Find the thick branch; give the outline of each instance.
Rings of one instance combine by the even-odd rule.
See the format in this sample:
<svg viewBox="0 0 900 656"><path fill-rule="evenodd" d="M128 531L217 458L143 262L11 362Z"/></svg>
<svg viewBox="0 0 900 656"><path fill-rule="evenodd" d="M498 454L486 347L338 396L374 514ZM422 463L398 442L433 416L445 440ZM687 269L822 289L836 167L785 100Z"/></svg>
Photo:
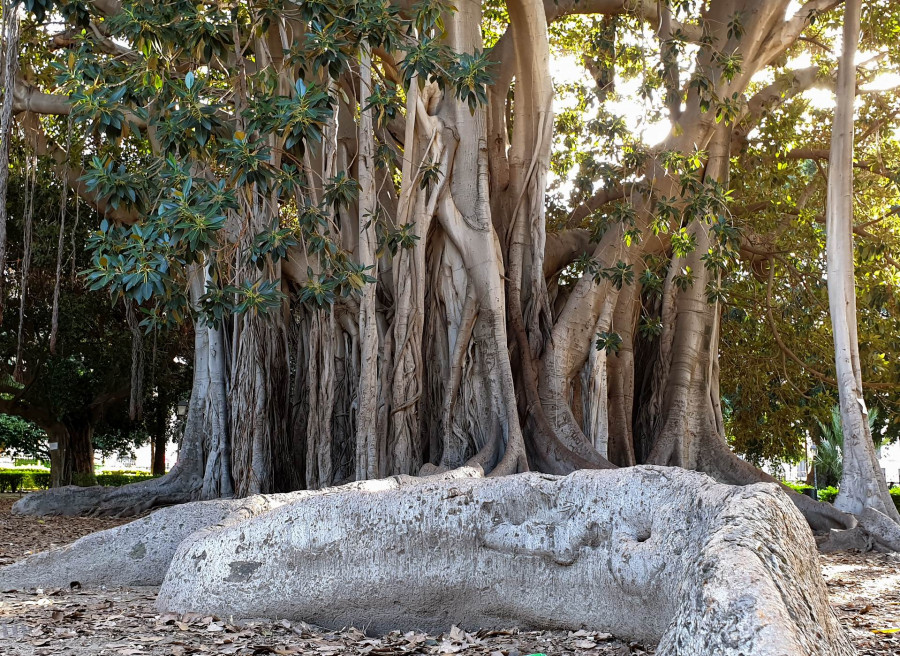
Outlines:
<svg viewBox="0 0 900 656"><path fill-rule="evenodd" d="M73 190L99 213L111 220L128 224L135 223L139 218L138 212L132 209L114 208L109 205L106 200L100 199L88 189L86 184L81 178L84 174L83 170L70 166L65 151L49 140L36 120L23 122L30 143L34 143L37 156L47 156L53 159L60 172L65 166L69 168L67 177ZM64 178L60 174L60 179Z"/></svg>
<svg viewBox="0 0 900 656"><path fill-rule="evenodd" d="M566 221L566 228L575 228L579 227L585 218L605 204L617 200L624 198L624 190L621 186L611 189L603 189L599 190L591 197L583 202L573 209Z"/></svg>
<svg viewBox="0 0 900 656"><path fill-rule="evenodd" d="M48 115L69 115L71 111L71 105L68 98L64 96L44 93L33 88L18 80L13 94L14 100L13 110L15 114L26 112Z"/></svg>
<svg viewBox="0 0 900 656"><path fill-rule="evenodd" d="M590 241L591 235L590 231L585 229L572 229L554 233L548 233L546 239L543 271L546 280L556 275L581 255L594 251Z"/></svg>
<svg viewBox="0 0 900 656"><path fill-rule="evenodd" d="M818 86L833 85L834 79L832 75L827 78L820 77L821 69L818 65L792 71L781 77L771 84L763 88L750 98L735 122L735 127L732 134L732 152L738 152L750 131L755 128L766 113L807 90Z"/></svg>
<svg viewBox="0 0 900 656"><path fill-rule="evenodd" d="M803 32L817 15L829 11L842 4L843 0L811 0L803 5L792 17L775 27L766 38L759 50L760 54L759 61L767 64L783 54L790 46L794 44Z"/></svg>

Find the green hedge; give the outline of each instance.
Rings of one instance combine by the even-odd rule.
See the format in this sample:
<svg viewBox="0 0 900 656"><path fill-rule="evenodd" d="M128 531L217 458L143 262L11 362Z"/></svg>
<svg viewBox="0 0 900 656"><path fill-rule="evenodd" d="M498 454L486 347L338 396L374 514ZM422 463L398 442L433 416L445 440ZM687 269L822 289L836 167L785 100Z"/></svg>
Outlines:
<svg viewBox="0 0 900 656"><path fill-rule="evenodd" d="M805 484L801 484L789 482L785 481L784 484L788 487L801 494L806 494L808 491L813 489L813 486Z"/></svg>
<svg viewBox="0 0 900 656"><path fill-rule="evenodd" d="M119 486L151 479L158 477L146 473L134 472L120 472L104 472L96 475L97 484L105 486Z"/></svg>
<svg viewBox="0 0 900 656"><path fill-rule="evenodd" d="M16 468L22 468L30 466L34 466L41 467L45 469L50 469L50 463L47 459L47 461L36 459L31 459L17 458L13 460Z"/></svg>
<svg viewBox="0 0 900 656"><path fill-rule="evenodd" d="M838 488L831 486L819 489L818 494L819 500L830 503L833 503L838 493ZM812 489L812 486L788 482L784 482L785 485L797 492L803 494ZM896 507L900 510L900 485L890 489L890 495Z"/></svg>
<svg viewBox="0 0 900 656"><path fill-rule="evenodd" d="M13 470L0 470L0 492L16 492L29 489L46 489L50 487L50 473L43 470L35 469L17 469Z"/></svg>
<svg viewBox="0 0 900 656"><path fill-rule="evenodd" d="M0 471L0 492L16 492L23 487L22 486L24 475L19 473L6 471Z"/></svg>
<svg viewBox="0 0 900 656"><path fill-rule="evenodd" d="M0 471L0 492L17 492L27 490L46 489L50 487L50 473L44 470L34 469L9 469ZM147 473L112 471L98 474L75 482L76 484L87 485L119 486L151 479L156 477Z"/></svg>

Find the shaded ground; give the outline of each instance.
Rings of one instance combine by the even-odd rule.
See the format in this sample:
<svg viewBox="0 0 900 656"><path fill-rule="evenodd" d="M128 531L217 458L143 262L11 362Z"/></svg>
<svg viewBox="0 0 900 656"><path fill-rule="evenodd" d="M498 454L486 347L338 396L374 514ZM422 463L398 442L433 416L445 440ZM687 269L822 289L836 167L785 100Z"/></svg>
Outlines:
<svg viewBox="0 0 900 656"><path fill-rule="evenodd" d="M841 623L847 628L856 643L860 656L900 656L900 554L839 552L820 556L832 606Z"/></svg>
<svg viewBox="0 0 900 656"><path fill-rule="evenodd" d="M160 615L153 607L156 589L149 588L97 590L45 590L29 593L0 591L0 654L15 656L78 656L224 654L248 655L295 654L398 656L402 654L463 654L475 656L527 656L531 654L603 656L651 655L653 650L616 640L607 635L587 632L521 632L516 630L468 633L458 628L440 635L394 633L374 639L355 629L331 632L288 622L256 622L240 625L225 617ZM834 610L855 641L861 656L900 656L900 555L845 552L820 556ZM121 524L126 520L71 518L38 518L10 516L9 509L17 495L0 495L0 564L5 564L57 544L64 544L90 532Z"/></svg>
<svg viewBox="0 0 900 656"><path fill-rule="evenodd" d="M2 493L0 497L0 566L9 564L24 557L53 547L71 542L89 533L113 527L132 520L58 517L37 518L10 514L10 507L23 495Z"/></svg>

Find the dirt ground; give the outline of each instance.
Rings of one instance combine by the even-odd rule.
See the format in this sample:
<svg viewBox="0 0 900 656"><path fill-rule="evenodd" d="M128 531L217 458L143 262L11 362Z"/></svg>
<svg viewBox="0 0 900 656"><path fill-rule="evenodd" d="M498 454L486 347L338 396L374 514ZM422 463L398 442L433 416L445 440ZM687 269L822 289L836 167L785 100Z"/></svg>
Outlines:
<svg viewBox="0 0 900 656"><path fill-rule="evenodd" d="M475 656L528 656L532 654L587 656L653 655L652 648L615 639L609 635L582 631L567 632L481 631L470 633L456 627L442 635L397 632L373 638L356 629L334 632L286 621L237 624L230 619L211 616L159 614L154 608L155 588L118 588L97 590L55 589L26 592L0 591L0 654L15 656L115 656L180 656L190 654L233 654L237 655L296 654L396 656L403 654L463 654ZM860 656L900 656L900 555L845 552L820 556L834 610L858 647ZM0 495L0 566L55 545L68 543L87 533L121 524L123 520L76 518L35 518L10 515L9 509L17 495Z"/></svg>

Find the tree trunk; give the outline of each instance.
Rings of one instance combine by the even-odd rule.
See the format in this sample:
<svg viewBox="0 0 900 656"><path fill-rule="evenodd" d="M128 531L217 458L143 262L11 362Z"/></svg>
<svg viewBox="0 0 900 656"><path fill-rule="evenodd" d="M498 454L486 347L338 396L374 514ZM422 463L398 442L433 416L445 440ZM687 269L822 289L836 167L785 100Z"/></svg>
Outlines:
<svg viewBox="0 0 900 656"><path fill-rule="evenodd" d="M93 426L89 423L67 423L49 431L51 442L51 487L60 487L69 485L88 486L95 484L93 443L92 445ZM56 448L52 448L55 443Z"/></svg>
<svg viewBox="0 0 900 656"><path fill-rule="evenodd" d="M161 476L166 473L166 446L169 437L166 431L166 421L169 408L168 404L163 402L165 396L157 390L159 397L157 400L155 430L152 438L152 455L150 467L150 473L156 476Z"/></svg>
<svg viewBox="0 0 900 656"><path fill-rule="evenodd" d="M167 436L164 430L153 436L153 449L151 469L152 476L163 476L166 472L166 465L165 460L167 440Z"/></svg>
<svg viewBox="0 0 900 656"><path fill-rule="evenodd" d="M6 265L7 235L7 193L9 174L9 157L16 76L18 70L19 30L18 3L12 2L3 2L3 36L5 40L3 58L3 100L0 106L0 273L0 322L2 324Z"/></svg>
<svg viewBox="0 0 900 656"><path fill-rule="evenodd" d="M837 97L830 150L826 212L827 254L827 279L835 352L835 361L843 436L843 470L839 494L835 502L837 508L860 516L866 508L872 508L900 523L900 515L891 500L876 454L868 422L868 413L863 394L857 330L857 316L854 273L853 224L853 122L856 76L855 58L860 27L860 0L848 0L844 4L843 50L838 72Z"/></svg>
<svg viewBox="0 0 900 656"><path fill-rule="evenodd" d="M381 448L377 429L379 390L379 357L379 336L376 314L376 282L365 285L361 293L358 323L360 342L360 367L356 437L356 480L374 479L381 475ZM359 195L359 262L370 269L368 273L377 279L376 238L375 232L376 214L376 190L374 172L374 132L371 109L361 109L358 131L359 155L358 165ZM372 93L372 72L369 45L364 42L360 49L360 107L364 108L366 100Z"/></svg>

